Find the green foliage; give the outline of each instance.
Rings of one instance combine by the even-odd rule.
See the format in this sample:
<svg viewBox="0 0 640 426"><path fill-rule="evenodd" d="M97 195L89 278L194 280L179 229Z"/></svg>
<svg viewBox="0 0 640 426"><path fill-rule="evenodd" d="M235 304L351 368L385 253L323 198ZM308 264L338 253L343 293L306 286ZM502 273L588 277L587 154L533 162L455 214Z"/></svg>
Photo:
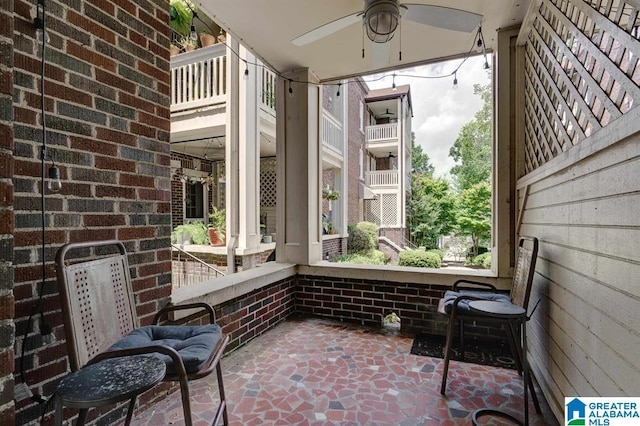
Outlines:
<svg viewBox="0 0 640 426"><path fill-rule="evenodd" d="M413 241L418 245L429 247L434 247L438 238L451 232L456 222L456 200L448 182L443 179L437 179L430 176L422 176L413 174L412 179L412 188L411 197L408 203L408 224Z"/></svg>
<svg viewBox="0 0 640 426"><path fill-rule="evenodd" d="M430 249L425 251L428 253L433 253L439 256L441 263L444 257L444 251L437 249Z"/></svg>
<svg viewBox="0 0 640 426"><path fill-rule="evenodd" d="M360 222L357 224L348 226L348 230L349 236L347 242L347 249L348 253L361 253L366 254L373 250L377 249L378 243L378 226L370 222Z"/></svg>
<svg viewBox="0 0 640 426"><path fill-rule="evenodd" d="M451 169L451 173L456 179L458 190L463 191L480 182L488 181L490 177L492 160L491 149L492 109L492 96L491 85L482 86L475 84L473 93L480 95L483 101L483 107L475 115L474 120L464 125L449 152L449 156L453 158L457 164Z"/></svg>
<svg viewBox="0 0 640 426"><path fill-rule="evenodd" d="M176 226L171 234L171 241L173 244L182 242L186 238L190 239L193 244L204 245L208 245L210 242L207 228L203 222L193 222Z"/></svg>
<svg viewBox="0 0 640 426"><path fill-rule="evenodd" d="M419 267L432 268L440 268L441 264L441 260L438 254L419 250L407 250L399 253L398 265L401 266Z"/></svg>
<svg viewBox="0 0 640 426"><path fill-rule="evenodd" d="M382 252L378 250L374 250L366 254L360 253L353 253L337 257L332 261L340 263L365 264L369 264L382 265L387 264L389 260L388 256Z"/></svg>
<svg viewBox="0 0 640 426"><path fill-rule="evenodd" d="M491 269L491 254L490 252L486 252L484 253L479 255L475 257L474 257L467 262L467 264L480 267L486 269Z"/></svg>
<svg viewBox="0 0 640 426"><path fill-rule="evenodd" d="M191 9L189 9L190 3L189 5L183 0L170 0L170 27L177 33L186 37L189 34L192 15Z"/></svg>
<svg viewBox="0 0 640 426"><path fill-rule="evenodd" d="M415 175L427 176L431 177L434 171L434 167L431 163L428 154L424 153L422 146L415 143L415 133L412 132L411 158L412 160L412 173Z"/></svg>
<svg viewBox="0 0 640 426"><path fill-rule="evenodd" d="M212 211L209 215L209 222L208 227L216 230L219 239L224 239L226 232L226 213L224 209L219 209L215 206L212 206Z"/></svg>
<svg viewBox="0 0 640 426"><path fill-rule="evenodd" d="M480 242L490 239L491 223L491 188L488 182L480 182L467 189L461 194L458 215L458 227L460 234L470 236L473 243L473 248L472 255L477 256Z"/></svg>

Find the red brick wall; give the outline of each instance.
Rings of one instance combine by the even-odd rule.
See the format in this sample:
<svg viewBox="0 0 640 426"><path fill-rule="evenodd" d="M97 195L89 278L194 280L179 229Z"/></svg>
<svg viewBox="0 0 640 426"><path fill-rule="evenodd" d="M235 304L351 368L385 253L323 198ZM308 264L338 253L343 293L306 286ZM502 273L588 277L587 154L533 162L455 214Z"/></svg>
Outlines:
<svg viewBox="0 0 640 426"><path fill-rule="evenodd" d="M323 259L327 260L331 260L336 257L343 255L347 253L347 238L331 238L329 239L323 239Z"/></svg>
<svg viewBox="0 0 640 426"><path fill-rule="evenodd" d="M215 307L217 322L222 328L223 332L230 336L230 342L227 348L227 352L237 348L271 328L294 312L295 290L295 277L290 277L224 303Z"/></svg>
<svg viewBox="0 0 640 426"><path fill-rule="evenodd" d="M15 220L13 260L15 271L15 336L20 348L26 331L25 357L16 359L14 372L18 375L22 361L25 371L24 379L34 393L51 396L59 379L67 372L68 364L53 264L55 253L62 244L72 241L123 239L130 253L134 290L142 323L150 322L152 314L167 302L171 291L169 238L171 227L169 132L169 16L165 2L67 2L47 0L48 38L45 85L49 153L61 170L63 188L59 194L46 193L46 250L41 250L40 177L41 128L40 99L40 63L32 20L35 2L16 1L13 19L0 9L0 43L3 47L1 59L5 64L6 31L14 40L13 95L14 172L13 205ZM53 329L57 341L46 347L39 332L39 321L29 324L28 317L38 299L43 255L46 263L46 278L42 287L44 319ZM16 403L16 424L36 423L43 407L27 399ZM2 75L1 92L6 94L7 75ZM13 23L15 31L4 24Z"/></svg>
<svg viewBox="0 0 640 426"><path fill-rule="evenodd" d="M364 151L365 143L365 135L360 129L360 100L363 100L367 93L366 83L361 83L353 78L348 85L348 159L348 189L347 212L347 223L352 224L359 223L362 219L362 214L359 201L360 169L359 153L361 147ZM366 164L366 157L364 161Z"/></svg>
<svg viewBox="0 0 640 426"><path fill-rule="evenodd" d="M14 397L13 386L14 380L12 375L14 360L13 342L15 337L14 318L14 297L13 250L14 238L13 185L12 181L14 169L13 151L14 147L13 132L13 123L14 117L12 105L13 85L13 36L14 28L12 16L13 10L13 1L0 2L0 424L7 425L14 424L15 407L13 401Z"/></svg>
<svg viewBox="0 0 640 426"><path fill-rule="evenodd" d="M401 318L402 331L428 331L433 333L446 334L446 319L435 312L439 300L447 289L443 286L405 283L388 283L381 281L371 281L355 280L351 282L342 278L327 278L298 275L296 289L296 311L304 314L322 316L338 320L355 322L380 328L384 316L394 312Z"/></svg>

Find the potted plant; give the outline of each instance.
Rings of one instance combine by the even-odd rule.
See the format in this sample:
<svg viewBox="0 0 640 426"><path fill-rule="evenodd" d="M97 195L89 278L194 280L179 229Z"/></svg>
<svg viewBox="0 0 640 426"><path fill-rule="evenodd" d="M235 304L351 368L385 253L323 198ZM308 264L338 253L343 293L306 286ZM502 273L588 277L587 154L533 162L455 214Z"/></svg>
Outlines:
<svg viewBox="0 0 640 426"><path fill-rule="evenodd" d="M226 226L226 213L224 209L219 209L212 205L212 211L209 215L210 220L208 226L209 239L212 246L221 246L225 244Z"/></svg>
<svg viewBox="0 0 640 426"><path fill-rule="evenodd" d="M328 186L322 189L322 198L329 200L335 201L339 198L340 194L337 190L332 189L332 188Z"/></svg>
<svg viewBox="0 0 640 426"><path fill-rule="evenodd" d="M181 44L185 51L187 52L195 50L197 47L197 40L193 40L190 36L184 36L181 40Z"/></svg>
<svg viewBox="0 0 640 426"><path fill-rule="evenodd" d="M200 42L202 47L206 47L214 45L216 42L216 37L208 30L204 30L200 32Z"/></svg>
<svg viewBox="0 0 640 426"><path fill-rule="evenodd" d="M173 41L170 45L170 55L173 56L179 54L181 51L181 46L180 46L174 42Z"/></svg>
<svg viewBox="0 0 640 426"><path fill-rule="evenodd" d="M201 222L192 222L176 226L171 234L171 241L175 244L187 244L191 243L201 245L205 245L209 243L209 240L207 232L207 227Z"/></svg>
<svg viewBox="0 0 640 426"><path fill-rule="evenodd" d="M226 34L222 28L221 28L217 37L217 41L220 43L225 43L226 39Z"/></svg>

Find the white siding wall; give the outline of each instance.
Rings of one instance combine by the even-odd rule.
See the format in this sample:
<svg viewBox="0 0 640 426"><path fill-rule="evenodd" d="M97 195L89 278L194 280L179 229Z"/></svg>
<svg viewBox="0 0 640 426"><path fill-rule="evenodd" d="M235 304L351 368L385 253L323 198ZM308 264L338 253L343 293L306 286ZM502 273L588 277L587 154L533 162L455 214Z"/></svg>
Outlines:
<svg viewBox="0 0 640 426"><path fill-rule="evenodd" d="M540 247L531 304L542 301L529 324L529 360L555 414L562 423L565 396L640 396L640 113L638 107L640 100L640 43L636 36L638 28L629 24L625 13L626 1L602 0L599 10L580 0L541 0L527 17L518 41L524 46L524 133L523 156L525 175L517 183L519 206L524 206L520 215L519 234L539 237Z"/></svg>

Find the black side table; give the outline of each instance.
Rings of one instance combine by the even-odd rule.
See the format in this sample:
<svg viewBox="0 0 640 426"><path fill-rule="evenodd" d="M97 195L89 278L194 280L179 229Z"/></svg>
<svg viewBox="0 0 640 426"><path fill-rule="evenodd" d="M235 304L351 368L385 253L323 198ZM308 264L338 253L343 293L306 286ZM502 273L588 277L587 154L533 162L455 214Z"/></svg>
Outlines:
<svg viewBox="0 0 640 426"><path fill-rule="evenodd" d="M130 423L137 396L150 389L163 380L166 370L165 363L159 358L152 356L141 356L140 355L107 359L87 366L66 376L59 384L56 390L56 402L55 425L61 426L63 421L63 406L81 409L78 424L83 424L89 408L107 405L126 400L131 400L127 411L126 425Z"/></svg>
<svg viewBox="0 0 640 426"><path fill-rule="evenodd" d="M528 426L529 422L528 407L528 398L529 370L526 353L527 353L526 326L527 317L525 309L516 305L509 303L494 301L477 300L469 302L469 309L485 316L495 318L502 319L506 322L510 322L514 326L521 325L522 335L522 348L520 352L523 375L524 422L519 421L509 414L493 409L484 408L474 411L472 418L473 425L478 425L477 418L484 416L492 416L504 418L511 420L521 425ZM520 348L520 342L514 341L513 348Z"/></svg>

